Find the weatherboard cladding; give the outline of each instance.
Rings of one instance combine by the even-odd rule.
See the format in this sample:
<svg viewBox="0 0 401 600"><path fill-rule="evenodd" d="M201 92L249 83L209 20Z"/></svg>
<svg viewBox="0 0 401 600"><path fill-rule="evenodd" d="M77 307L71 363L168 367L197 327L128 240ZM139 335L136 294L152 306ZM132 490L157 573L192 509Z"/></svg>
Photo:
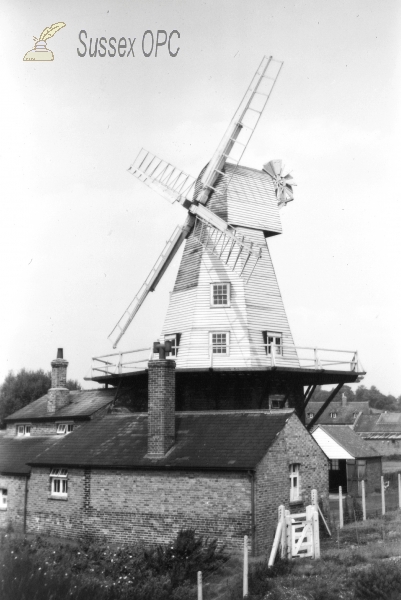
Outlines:
<svg viewBox="0 0 401 600"><path fill-rule="evenodd" d="M380 455L374 448L367 443L347 425L340 426L336 425L319 425L318 428L322 430L333 439L353 457L351 458L378 458ZM341 456L329 456L329 458L344 458ZM314 438L317 430L313 434Z"/></svg>
<svg viewBox="0 0 401 600"><path fill-rule="evenodd" d="M292 411L286 411L271 413L260 411L248 412L221 411L202 413L176 413L176 437L174 446L164 457L155 459L147 456L148 430L148 414L109 415L85 428L81 428L64 437L55 444L50 451L45 451L29 463L33 465L49 465L91 467L195 469L240 470L253 469L265 454L292 415Z"/></svg>
<svg viewBox="0 0 401 600"><path fill-rule="evenodd" d="M47 410L48 394L31 403L25 407L5 419L9 422L28 420L58 420L61 418L82 418L89 417L109 404L114 398L115 394L115 390L98 389L98 390L69 391L70 404L50 414Z"/></svg>

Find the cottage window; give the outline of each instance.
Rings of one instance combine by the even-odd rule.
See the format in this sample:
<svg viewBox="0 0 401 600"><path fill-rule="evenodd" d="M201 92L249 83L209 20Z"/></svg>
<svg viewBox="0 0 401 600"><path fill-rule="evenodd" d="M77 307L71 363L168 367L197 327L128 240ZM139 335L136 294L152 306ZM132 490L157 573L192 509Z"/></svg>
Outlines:
<svg viewBox="0 0 401 600"><path fill-rule="evenodd" d="M57 498L67 498L68 483L67 479L68 475L67 469L55 468L50 471L51 496Z"/></svg>
<svg viewBox="0 0 401 600"><path fill-rule="evenodd" d="M210 297L211 306L230 306L231 294L231 288L230 283L216 283L211 285L211 299Z"/></svg>
<svg viewBox="0 0 401 600"><path fill-rule="evenodd" d="M300 491L300 474L299 476L300 465L295 463L290 465L289 469L290 475L290 502L295 502L301 500Z"/></svg>
<svg viewBox="0 0 401 600"><path fill-rule="evenodd" d="M7 504L8 494L8 490L6 489L0 489L0 510L7 510Z"/></svg>
<svg viewBox="0 0 401 600"><path fill-rule="evenodd" d="M58 423L57 426L57 434L62 435L64 435L73 431L73 427L74 427L72 423Z"/></svg>
<svg viewBox="0 0 401 600"><path fill-rule="evenodd" d="M358 416L358 412L354 412L353 414L353 418L356 418Z"/></svg>
<svg viewBox="0 0 401 600"><path fill-rule="evenodd" d="M313 412L309 412L307 416L308 416L308 418L312 419L314 417L314 413Z"/></svg>
<svg viewBox="0 0 401 600"><path fill-rule="evenodd" d="M339 460L337 459L332 459L334 460L330 460L330 470L336 470L336 471L340 470L339 464Z"/></svg>
<svg viewBox="0 0 401 600"><path fill-rule="evenodd" d="M171 342L171 349L170 356L174 356L174 357L178 356L178 353L181 335L182 334L178 333L176 334L168 335L164 337L165 342L167 341Z"/></svg>
<svg viewBox="0 0 401 600"><path fill-rule="evenodd" d="M31 434L31 425L21 425L21 424L17 426L17 436L30 436Z"/></svg>
<svg viewBox="0 0 401 600"><path fill-rule="evenodd" d="M212 332L210 335L210 344L212 348L212 354L222 354L229 355L229 332Z"/></svg>
<svg viewBox="0 0 401 600"><path fill-rule="evenodd" d="M276 355L283 355L282 337L282 333L277 333L266 331L262 331L265 351L267 355L271 355L273 350L272 349L273 346Z"/></svg>
<svg viewBox="0 0 401 600"><path fill-rule="evenodd" d="M330 416L332 419L336 419L337 418L337 414L336 412L332 412L331 411Z"/></svg>

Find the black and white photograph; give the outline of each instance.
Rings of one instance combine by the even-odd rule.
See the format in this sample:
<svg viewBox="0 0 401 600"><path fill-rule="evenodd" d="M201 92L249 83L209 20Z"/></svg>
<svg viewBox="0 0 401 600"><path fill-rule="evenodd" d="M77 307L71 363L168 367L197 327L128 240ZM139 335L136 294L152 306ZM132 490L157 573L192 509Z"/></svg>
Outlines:
<svg viewBox="0 0 401 600"><path fill-rule="evenodd" d="M0 599L14 600L401 600L401 347L400 302L401 213L398 183L401 124L401 4L395 0L162 0L38 0L3 0L0 115L1 180L0 459Z"/></svg>

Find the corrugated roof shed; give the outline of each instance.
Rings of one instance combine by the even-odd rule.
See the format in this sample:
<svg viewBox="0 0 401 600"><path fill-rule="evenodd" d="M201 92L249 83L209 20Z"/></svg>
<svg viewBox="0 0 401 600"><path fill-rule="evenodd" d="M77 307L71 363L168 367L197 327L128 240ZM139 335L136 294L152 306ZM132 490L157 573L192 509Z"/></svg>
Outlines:
<svg viewBox="0 0 401 600"><path fill-rule="evenodd" d="M362 415L356 424L355 431L365 439L401 439L401 413L380 413L382 414L368 415Z"/></svg>
<svg viewBox="0 0 401 600"><path fill-rule="evenodd" d="M27 474L31 471L31 467L26 464L37 456L37 455L57 442L60 436L32 437L6 437L3 433L0 436L0 473L5 474Z"/></svg>
<svg viewBox="0 0 401 600"><path fill-rule="evenodd" d="M319 425L317 429L312 433L316 440L315 433L319 428L326 433L342 447L346 452L350 454L352 458L364 458L379 457L380 455L376 450L367 443L357 434L347 426L331 425ZM342 456L328 456L332 459L337 458L345 458Z"/></svg>
<svg viewBox="0 0 401 600"><path fill-rule="evenodd" d="M112 389L99 389L94 390L70 391L71 403L52 414L47 412L47 407L48 395L43 396L6 418L8 422L27 420L31 421L36 420L44 421L45 420L54 420L62 418L82 418L89 417L96 412L104 407L112 401L115 395L116 391Z"/></svg>
<svg viewBox="0 0 401 600"><path fill-rule="evenodd" d="M49 451L45 451L30 464L37 465L84 466L111 468L160 468L183 469L194 468L232 470L244 470L254 468L266 453L293 413L289 411L270 413L260 411L250 412L220 412L210 412L176 413L176 443L162 459L147 458L147 441L148 419L146 413L125 415L109 415L85 428L78 429L62 439Z"/></svg>

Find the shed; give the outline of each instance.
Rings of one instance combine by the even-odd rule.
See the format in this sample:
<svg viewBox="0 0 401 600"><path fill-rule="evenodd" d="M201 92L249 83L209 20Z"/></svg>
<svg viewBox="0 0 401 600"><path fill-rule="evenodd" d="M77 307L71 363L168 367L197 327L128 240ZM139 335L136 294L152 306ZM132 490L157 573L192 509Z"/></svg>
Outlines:
<svg viewBox="0 0 401 600"><path fill-rule="evenodd" d="M365 488L368 494L380 487L380 479L382 472L382 456L349 427L344 425L318 425L312 434L315 440L329 459L329 491L333 493L338 491L340 485L343 492L360 496L362 487L361 481L365 480Z"/></svg>

